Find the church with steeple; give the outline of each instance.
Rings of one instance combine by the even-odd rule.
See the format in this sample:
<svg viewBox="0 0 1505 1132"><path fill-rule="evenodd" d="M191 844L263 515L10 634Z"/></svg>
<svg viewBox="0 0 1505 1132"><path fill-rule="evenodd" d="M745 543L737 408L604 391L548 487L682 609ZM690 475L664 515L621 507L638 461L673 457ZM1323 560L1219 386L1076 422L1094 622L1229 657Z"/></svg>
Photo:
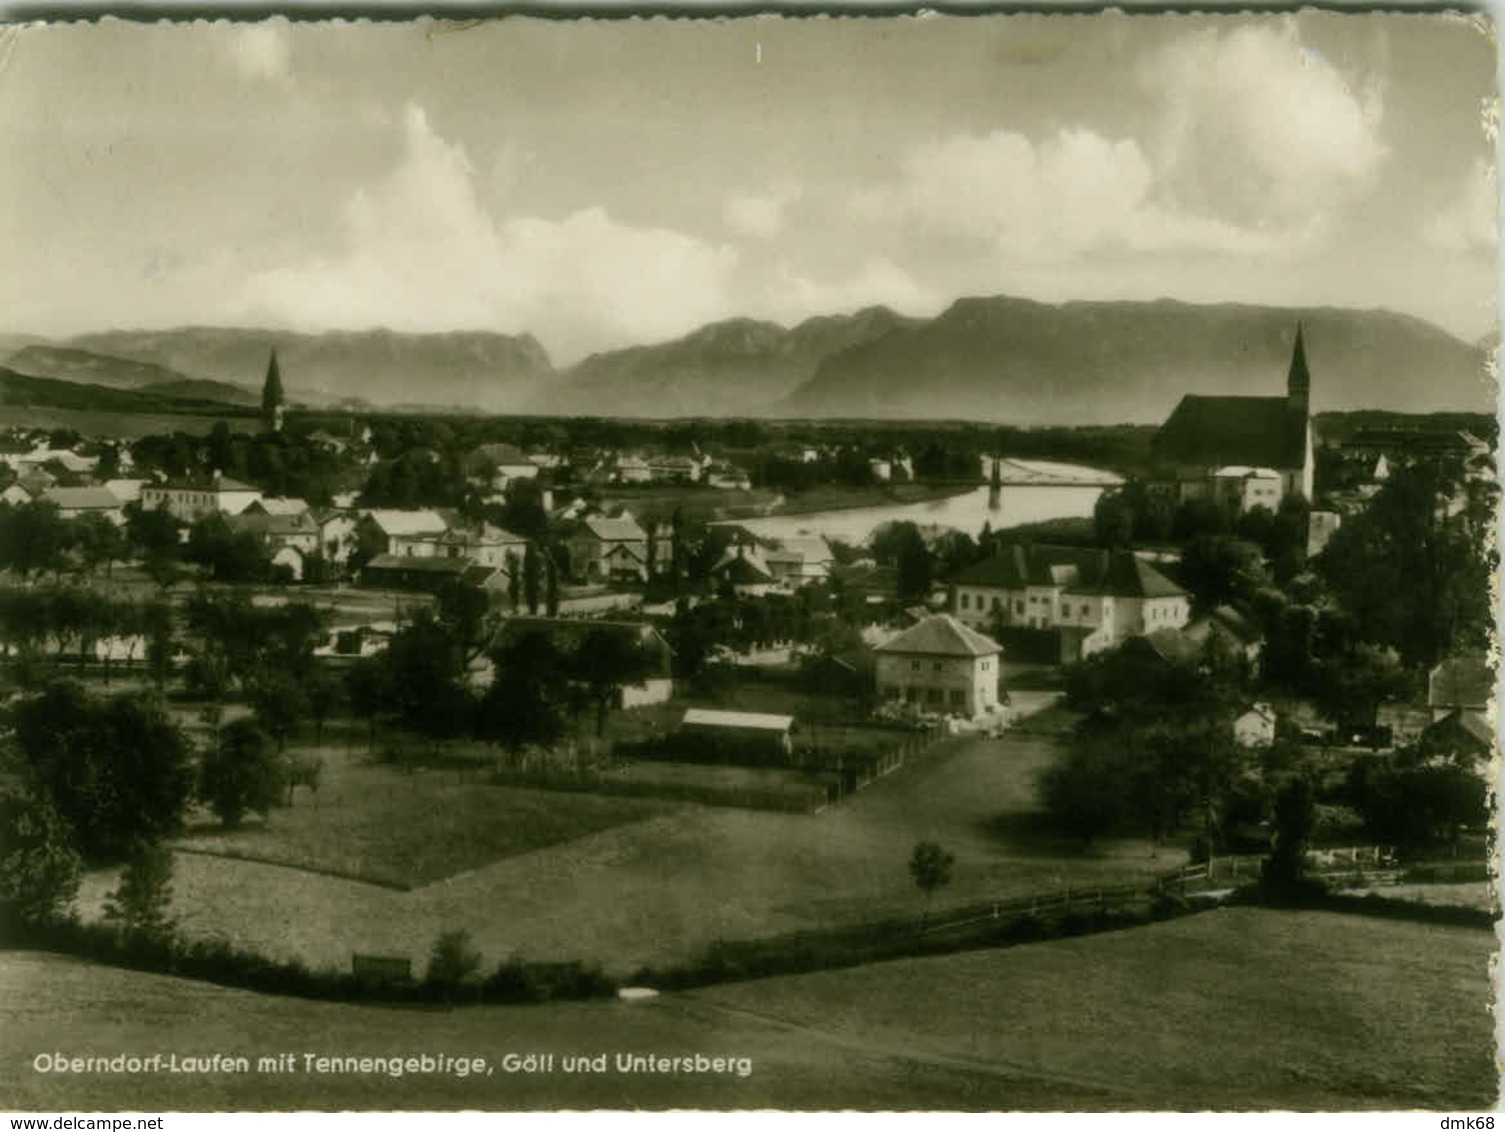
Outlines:
<svg viewBox="0 0 1505 1132"><path fill-rule="evenodd" d="M1313 489L1314 443L1311 413L1311 380L1301 324L1297 325L1284 396L1221 396L1185 395L1158 432L1152 448L1156 460L1164 468L1179 502L1194 498L1219 498L1240 511L1263 505L1273 511L1286 494L1300 494L1310 501Z"/></svg>
<svg viewBox="0 0 1505 1132"><path fill-rule="evenodd" d="M284 394L275 347L271 352L263 387L261 405L263 430L268 433L280 433L283 426L284 404Z"/></svg>

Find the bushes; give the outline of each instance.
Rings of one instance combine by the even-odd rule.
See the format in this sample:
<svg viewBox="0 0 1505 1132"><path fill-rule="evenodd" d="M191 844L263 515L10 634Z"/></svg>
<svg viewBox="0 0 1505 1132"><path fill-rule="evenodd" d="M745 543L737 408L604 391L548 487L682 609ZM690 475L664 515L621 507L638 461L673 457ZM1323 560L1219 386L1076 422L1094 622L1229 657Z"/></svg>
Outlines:
<svg viewBox="0 0 1505 1132"><path fill-rule="evenodd" d="M262 993L317 1000L362 1003L448 1003L454 985L440 980L420 983L359 980L353 973L328 969L314 970L299 962L278 960L240 948L221 938L188 941L180 938L125 936L110 924L85 924L74 919L57 919L27 924L0 903L0 946L61 952L132 970L185 977ZM598 967L575 962L535 963L512 959L502 964L487 980L472 982L476 1002L506 1004L607 997L616 993L617 985Z"/></svg>

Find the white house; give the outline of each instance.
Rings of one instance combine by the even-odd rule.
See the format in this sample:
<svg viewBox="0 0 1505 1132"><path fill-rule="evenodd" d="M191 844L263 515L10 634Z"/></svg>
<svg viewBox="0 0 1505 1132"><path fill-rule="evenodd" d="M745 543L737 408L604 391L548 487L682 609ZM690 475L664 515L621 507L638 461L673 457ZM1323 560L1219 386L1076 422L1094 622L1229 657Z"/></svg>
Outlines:
<svg viewBox="0 0 1505 1132"><path fill-rule="evenodd" d="M1188 593L1149 564L1128 551L1112 551L1089 548L1013 544L993 558L958 572L952 584L951 609L962 622L983 629L994 624L1061 631L1064 644L1062 660L1073 661L1113 646L1128 637L1186 626L1191 612Z"/></svg>
<svg viewBox="0 0 1505 1132"><path fill-rule="evenodd" d="M1274 742L1276 726L1276 714L1269 704L1257 703L1236 718L1233 723L1234 739L1239 746L1247 748L1267 748Z"/></svg>
<svg viewBox="0 0 1505 1132"><path fill-rule="evenodd" d="M990 638L971 629L949 614L933 615L875 647L878 695L885 700L904 702L918 710L974 717L998 708L998 689L1001 646Z"/></svg>
<svg viewBox="0 0 1505 1132"><path fill-rule="evenodd" d="M163 509L183 522L192 522L211 514L237 515L262 497L259 489L217 473L206 479L179 478L160 484L148 484L141 487L140 501L143 508L148 510Z"/></svg>
<svg viewBox="0 0 1505 1132"><path fill-rule="evenodd" d="M359 521L358 535L368 536L379 548L379 553L403 557L435 557L439 555L439 540L450 528L449 522L437 512L429 509L409 510L385 509L373 509L364 512Z"/></svg>

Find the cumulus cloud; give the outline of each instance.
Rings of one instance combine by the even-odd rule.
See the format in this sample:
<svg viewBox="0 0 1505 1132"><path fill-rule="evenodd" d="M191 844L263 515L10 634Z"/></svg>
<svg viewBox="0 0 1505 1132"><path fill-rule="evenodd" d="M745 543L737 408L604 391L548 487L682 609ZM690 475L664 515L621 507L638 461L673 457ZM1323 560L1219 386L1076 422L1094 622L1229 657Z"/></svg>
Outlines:
<svg viewBox="0 0 1505 1132"><path fill-rule="evenodd" d="M1302 45L1293 19L1244 25L1230 30L1207 28L1193 31L1149 57L1140 69L1140 80L1160 101L1160 115L1149 140L1165 196L1185 208L1247 226L1301 224L1340 207L1373 185L1387 152L1380 135L1383 106L1378 87L1369 82L1356 87L1331 61Z"/></svg>
<svg viewBox="0 0 1505 1132"><path fill-rule="evenodd" d="M917 316L937 313L951 297L937 295L916 281L912 275L886 257L874 257L865 261L852 273L832 279L814 278L786 263L778 271L776 284L768 290L763 307L769 317L792 323L816 313L853 311L880 304L898 312Z"/></svg>
<svg viewBox="0 0 1505 1132"><path fill-rule="evenodd" d="M801 187L791 182L778 185L770 193L763 195L734 195L727 198L723 206L723 218L728 227L738 235L763 240L771 239L783 231L786 209L801 197Z"/></svg>
<svg viewBox="0 0 1505 1132"><path fill-rule="evenodd" d="M673 230L625 226L601 208L585 208L558 219L495 215L480 201L473 166L464 148L439 136L420 107L408 106L403 121L403 154L397 166L377 183L354 192L343 211L338 252L310 257L258 275L250 281L243 304L248 314L273 317L297 325L352 327L380 325L409 330L484 328L536 334L557 358L565 361L590 350L673 336L728 312L727 283L737 263L736 253Z"/></svg>
<svg viewBox="0 0 1505 1132"><path fill-rule="evenodd" d="M957 135L922 145L905 156L897 183L862 191L853 202L855 215L884 223L907 221L949 236L992 241L1000 252L1015 260L1063 260L1106 247L1128 250L1216 250L1252 254L1276 252L1279 242L1269 234L1243 230L1212 218L1181 215L1154 200L1156 173L1135 139L1109 139L1092 130L1067 127L1036 144L1020 133L1001 130L985 135Z"/></svg>
<svg viewBox="0 0 1505 1132"><path fill-rule="evenodd" d="M225 40L233 65L245 79L279 82L291 80L288 25L286 20L270 20L265 22L235 29Z"/></svg>
<svg viewBox="0 0 1505 1132"><path fill-rule="evenodd" d="M1457 187L1451 199L1423 225L1423 234L1428 243L1445 251L1459 253L1494 250L1497 242L1497 191L1495 170L1492 164L1481 159L1470 170Z"/></svg>

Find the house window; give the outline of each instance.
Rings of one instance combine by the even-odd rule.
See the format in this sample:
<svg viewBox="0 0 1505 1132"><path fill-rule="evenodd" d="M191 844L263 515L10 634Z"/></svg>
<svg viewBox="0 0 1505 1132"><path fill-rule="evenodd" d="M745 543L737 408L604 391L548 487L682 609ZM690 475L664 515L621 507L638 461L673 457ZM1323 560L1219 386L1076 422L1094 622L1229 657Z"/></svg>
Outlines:
<svg viewBox="0 0 1505 1132"><path fill-rule="evenodd" d="M1060 615L1062 619L1070 619L1070 609L1069 605L1063 602L1060 608Z"/></svg>
<svg viewBox="0 0 1505 1132"><path fill-rule="evenodd" d="M956 708L964 707L965 703L965 692L960 689L951 689L948 694L948 701L951 707Z"/></svg>
<svg viewBox="0 0 1505 1132"><path fill-rule="evenodd" d="M1018 614L1024 614L1025 605L1024 600L1015 600L1015 612Z"/></svg>
<svg viewBox="0 0 1505 1132"><path fill-rule="evenodd" d="M911 703L916 703L919 699L919 689L915 687L906 687L904 697L906 702Z"/></svg>
<svg viewBox="0 0 1505 1132"><path fill-rule="evenodd" d="M914 659L911 663L911 670L917 672L922 669L922 662Z"/></svg>
<svg viewBox="0 0 1505 1132"><path fill-rule="evenodd" d="M959 601L960 607L963 611L969 609L969 597L966 593L961 593Z"/></svg>
<svg viewBox="0 0 1505 1132"><path fill-rule="evenodd" d="M995 611L1000 610L1000 599L994 596L991 600L991 609Z"/></svg>
<svg viewBox="0 0 1505 1132"><path fill-rule="evenodd" d="M939 673L945 671L945 662L941 661L937 661L933 663L933 671Z"/></svg>
<svg viewBox="0 0 1505 1132"><path fill-rule="evenodd" d="M1080 614L1084 619L1090 614L1090 607L1087 603L1083 603L1080 607Z"/></svg>
<svg viewBox="0 0 1505 1132"><path fill-rule="evenodd" d="M937 705L943 703L943 690L936 688L928 688L926 691L926 700L928 704Z"/></svg>

